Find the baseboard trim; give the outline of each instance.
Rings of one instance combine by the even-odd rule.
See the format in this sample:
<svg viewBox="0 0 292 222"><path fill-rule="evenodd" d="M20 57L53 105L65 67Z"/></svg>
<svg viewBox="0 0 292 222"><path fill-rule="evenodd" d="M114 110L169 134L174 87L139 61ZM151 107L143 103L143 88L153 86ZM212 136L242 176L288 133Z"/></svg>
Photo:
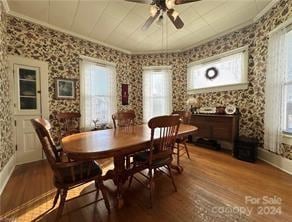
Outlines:
<svg viewBox="0 0 292 222"><path fill-rule="evenodd" d="M290 160L281 156L268 151L263 149L259 149L258 152L258 158L279 169L291 175L292 175L292 160Z"/></svg>
<svg viewBox="0 0 292 222"><path fill-rule="evenodd" d="M16 165L16 155L14 154L9 160L8 162L1 171L0 174L0 195L1 195L6 185L14 170Z"/></svg>

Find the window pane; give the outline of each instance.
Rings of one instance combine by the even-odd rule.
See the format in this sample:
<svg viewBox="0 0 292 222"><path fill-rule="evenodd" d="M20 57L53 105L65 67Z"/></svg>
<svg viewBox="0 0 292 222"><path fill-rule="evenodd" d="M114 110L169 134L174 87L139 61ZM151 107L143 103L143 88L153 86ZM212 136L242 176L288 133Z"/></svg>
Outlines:
<svg viewBox="0 0 292 222"><path fill-rule="evenodd" d="M97 120L97 124L111 124L112 122L111 116L116 110L116 79L115 71L114 67L105 65L106 66L100 66L95 63L88 62L84 62L81 67L82 71L81 78L82 76L81 87L81 97L82 123L82 127L89 129L93 129L94 125L93 121Z"/></svg>
<svg viewBox="0 0 292 222"><path fill-rule="evenodd" d="M292 132L292 85L287 85L286 88L286 116L285 120L286 118L285 129L287 131Z"/></svg>
<svg viewBox="0 0 292 222"><path fill-rule="evenodd" d="M289 33L288 31L286 38L287 36L287 43L288 49L287 47L288 57L288 74L287 78L289 82L290 81L292 80L292 31L290 31Z"/></svg>
<svg viewBox="0 0 292 222"><path fill-rule="evenodd" d="M37 109L37 107L36 98L24 97L20 97L20 109L25 110Z"/></svg>
<svg viewBox="0 0 292 222"><path fill-rule="evenodd" d="M143 75L143 113L145 123L150 119L155 116L165 115L170 114L171 110L170 111L171 103L171 84L170 86L171 80L171 73L167 70L162 70L158 71L156 70L144 70Z"/></svg>
<svg viewBox="0 0 292 222"><path fill-rule="evenodd" d="M188 68L188 90L207 88L212 87L224 86L243 83L246 81L245 62L245 52L242 52L223 57L220 59L203 64L198 64ZM208 79L206 75L207 70L214 67L217 71L217 75L212 79ZM212 77L213 73L210 72L208 75Z"/></svg>

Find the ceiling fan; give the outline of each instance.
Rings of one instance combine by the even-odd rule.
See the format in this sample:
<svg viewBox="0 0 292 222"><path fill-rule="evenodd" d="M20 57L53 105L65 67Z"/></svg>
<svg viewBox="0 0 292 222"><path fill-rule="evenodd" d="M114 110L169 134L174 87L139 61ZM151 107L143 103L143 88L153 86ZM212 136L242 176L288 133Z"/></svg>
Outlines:
<svg viewBox="0 0 292 222"><path fill-rule="evenodd" d="M174 25L177 29L181 29L184 25L184 24L180 17L178 12L174 10L174 6L177 5L200 1L202 0L126 0L124 1L139 3L145 4L149 4L150 6L150 16L145 23L142 28L142 30L147 30L150 26L156 19L159 16L159 20L163 19L163 13L166 13L169 18Z"/></svg>

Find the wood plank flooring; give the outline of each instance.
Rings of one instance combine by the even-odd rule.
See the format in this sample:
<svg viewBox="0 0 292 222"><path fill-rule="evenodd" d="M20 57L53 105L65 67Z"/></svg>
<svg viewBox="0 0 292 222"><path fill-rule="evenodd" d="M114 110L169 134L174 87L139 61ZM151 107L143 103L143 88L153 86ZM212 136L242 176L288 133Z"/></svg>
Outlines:
<svg viewBox="0 0 292 222"><path fill-rule="evenodd" d="M100 202L81 208L95 199L95 193L74 200L66 203L64 214L59 221L102 221L137 222L159 221L176 222L199 221L280 221L292 221L292 176L285 173L261 161L253 164L234 159L230 154L222 151L216 151L189 145L191 160L183 157L181 162L185 170L181 175L175 174L176 183L179 191L175 193L169 178L159 174L155 180L154 204L152 209L149 208L149 199L148 190L144 189L139 183L134 182L130 190L125 189L125 206L121 209L115 209L114 194L115 187L111 181L105 182L110 194L112 213L108 216L104 203ZM39 161L34 163L18 166L15 170L0 198L1 213L0 220L4 217L21 221L32 221L36 219L43 221L54 221L56 210L46 211L51 207L55 191L52 182L52 173L46 161ZM232 216L220 217L224 210L238 215L238 210L252 209L252 214L237 218ZM94 187L93 184L87 184L80 188L69 191L69 198ZM281 198L281 203L264 204L262 198L277 198ZM260 199L258 204L246 203L247 196ZM109 160L103 164L105 168L112 167ZM273 207L278 210L272 213Z"/></svg>

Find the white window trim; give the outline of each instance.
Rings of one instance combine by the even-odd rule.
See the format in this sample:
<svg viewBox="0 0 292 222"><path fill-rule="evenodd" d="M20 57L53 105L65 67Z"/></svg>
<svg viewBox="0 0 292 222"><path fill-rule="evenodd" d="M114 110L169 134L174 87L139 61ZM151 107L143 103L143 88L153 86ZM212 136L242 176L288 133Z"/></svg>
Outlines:
<svg viewBox="0 0 292 222"><path fill-rule="evenodd" d="M272 33L281 29L287 28L287 33L291 31L292 31L292 18L291 18L286 21L286 22L281 25L280 25L269 33L270 36ZM292 134L286 131L282 131L282 143L289 145L292 145ZM284 87L288 85L291 85L292 81L291 80L286 82L285 82L283 86L281 87ZM284 115L286 116L286 111Z"/></svg>
<svg viewBox="0 0 292 222"><path fill-rule="evenodd" d="M109 66L115 69L116 67L116 64L108 61L90 57L82 55L80 55L79 68L80 78L79 76L80 82L80 104L81 122L81 130L90 130L90 128L88 128L85 126L84 125L84 116L82 113L85 108L85 102L84 95L85 87L84 80L82 72L82 62L96 63L97 64L104 67ZM115 112L117 109L117 89L115 89L115 97L114 101L115 107ZM114 77L117 85L117 76L116 69L114 72Z"/></svg>
<svg viewBox="0 0 292 222"><path fill-rule="evenodd" d="M150 70L155 71L157 72L166 70L169 74L170 76L169 87L171 94L170 92L169 104L170 114L173 110L173 101L172 97L173 91L173 82L172 84L173 75L172 66L143 66L142 68L143 72L145 70ZM143 108L144 106L144 86L142 86L143 94ZM144 110L143 112L143 123L147 123L147 122L144 118ZM144 85L144 75L142 72L142 82Z"/></svg>
<svg viewBox="0 0 292 222"><path fill-rule="evenodd" d="M288 133L284 132L282 132L282 143L289 145L292 145L292 135Z"/></svg>
<svg viewBox="0 0 292 222"><path fill-rule="evenodd" d="M109 66L116 67L116 64L115 63L100 59L89 57L84 55L80 55L80 59L84 61L95 63L96 63L101 66Z"/></svg>
<svg viewBox="0 0 292 222"><path fill-rule="evenodd" d="M188 69L196 65L209 63L231 55L243 52L244 54L244 66L243 79L243 83L237 84L232 84L221 86L209 87L197 89L188 89L187 93L190 94L206 93L211 92L227 91L236 90L244 90L248 88L248 45L232 50L216 55L209 57L208 58L192 62L188 64Z"/></svg>
<svg viewBox="0 0 292 222"><path fill-rule="evenodd" d="M145 70L152 70L159 71L166 70L171 71L172 70L172 66L143 66L142 69Z"/></svg>

